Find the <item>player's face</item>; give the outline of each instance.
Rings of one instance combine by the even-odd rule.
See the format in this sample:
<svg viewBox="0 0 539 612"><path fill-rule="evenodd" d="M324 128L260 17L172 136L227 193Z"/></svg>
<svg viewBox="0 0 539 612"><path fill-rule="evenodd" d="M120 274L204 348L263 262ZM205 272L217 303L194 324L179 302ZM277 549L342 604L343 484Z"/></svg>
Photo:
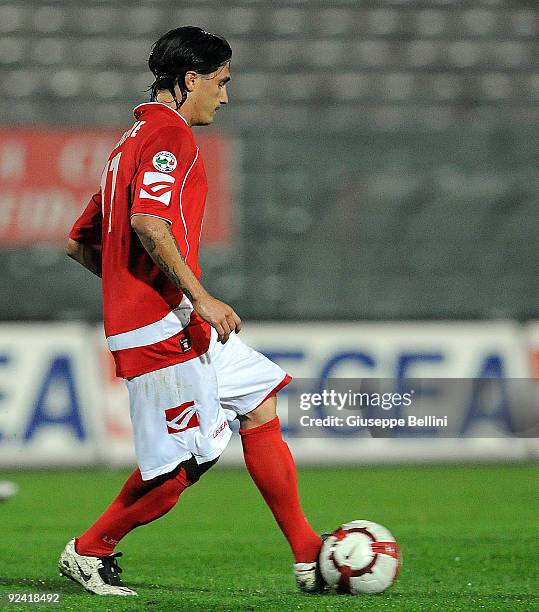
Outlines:
<svg viewBox="0 0 539 612"><path fill-rule="evenodd" d="M210 125L213 121L217 111L223 105L228 104L227 84L230 79L230 65L227 63L215 72L209 75L202 75L198 74L193 89L189 95L189 101L192 105L192 125Z"/></svg>

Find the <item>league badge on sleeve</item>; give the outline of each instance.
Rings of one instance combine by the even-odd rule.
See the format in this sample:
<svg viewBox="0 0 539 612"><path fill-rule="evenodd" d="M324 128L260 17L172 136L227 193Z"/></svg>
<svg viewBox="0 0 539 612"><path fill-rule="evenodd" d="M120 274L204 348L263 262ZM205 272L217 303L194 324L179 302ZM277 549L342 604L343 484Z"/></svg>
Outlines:
<svg viewBox="0 0 539 612"><path fill-rule="evenodd" d="M158 171L168 173L174 171L177 166L177 162L176 158L174 154L168 151L159 151L153 158L153 165Z"/></svg>

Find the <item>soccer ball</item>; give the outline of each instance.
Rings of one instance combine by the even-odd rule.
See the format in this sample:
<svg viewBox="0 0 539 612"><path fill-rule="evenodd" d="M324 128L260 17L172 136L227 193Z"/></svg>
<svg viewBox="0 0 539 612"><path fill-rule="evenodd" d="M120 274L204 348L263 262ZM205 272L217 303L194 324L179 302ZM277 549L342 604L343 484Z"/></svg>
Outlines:
<svg viewBox="0 0 539 612"><path fill-rule="evenodd" d="M0 481L0 501L4 501L12 497L17 494L18 490L18 485L10 481Z"/></svg>
<svg viewBox="0 0 539 612"><path fill-rule="evenodd" d="M338 593L356 595L366 593L381 593L393 584L400 570L401 559L398 545L391 533L384 526L365 520L355 520L338 527L324 542L321 550L319 565L322 576L330 589Z"/></svg>

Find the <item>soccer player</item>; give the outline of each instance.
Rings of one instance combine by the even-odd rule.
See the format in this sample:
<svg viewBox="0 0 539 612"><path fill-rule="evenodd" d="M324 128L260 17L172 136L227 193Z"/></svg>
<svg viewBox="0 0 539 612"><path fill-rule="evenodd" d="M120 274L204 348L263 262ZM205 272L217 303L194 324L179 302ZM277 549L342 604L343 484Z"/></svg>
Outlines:
<svg viewBox="0 0 539 612"><path fill-rule="evenodd" d="M298 496L296 470L287 444L283 441L276 411L276 393L291 380L281 368L243 343L237 336L242 322L234 310L208 293L199 280L198 252L207 185L204 167L191 127L212 124L217 111L228 103L227 84L230 79L231 48L225 39L189 25L168 31L153 46L148 65L155 78L151 91L151 101L135 107L135 124L127 130L112 151L103 171L100 190L95 194L71 230L66 253L102 279L105 333L120 377L126 378L138 465L112 503L90 528L67 544L59 559L60 571L94 593L105 595L137 595L121 583L115 545L134 528L158 519L174 507L181 494L215 464L231 437L228 419L239 418L245 465L293 550L295 575L299 588L310 593L319 589L317 560L322 540L305 519Z"/></svg>

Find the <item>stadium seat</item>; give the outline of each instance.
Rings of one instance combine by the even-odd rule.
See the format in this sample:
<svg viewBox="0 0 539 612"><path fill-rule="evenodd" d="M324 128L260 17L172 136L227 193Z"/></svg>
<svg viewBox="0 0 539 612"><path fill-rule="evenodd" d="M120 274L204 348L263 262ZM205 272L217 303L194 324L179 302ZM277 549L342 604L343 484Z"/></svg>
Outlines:
<svg viewBox="0 0 539 612"><path fill-rule="evenodd" d="M222 27L222 31L230 32L232 35L241 34L248 34L256 30L259 19L259 16L256 8L242 7L235 6L225 11L224 18L224 23Z"/></svg>
<svg viewBox="0 0 539 612"><path fill-rule="evenodd" d="M320 35L335 36L352 36L357 32L358 26L357 11L352 9L343 7L344 8L324 8L312 13L311 17L313 25L313 29Z"/></svg>
<svg viewBox="0 0 539 612"><path fill-rule="evenodd" d="M58 37L56 38L44 38L36 42L32 49L33 53L33 57L32 58L35 63L46 65L61 65L65 63L67 56L68 46L66 42Z"/></svg>
<svg viewBox="0 0 539 612"><path fill-rule="evenodd" d="M518 9L510 14L509 23L511 27L511 32L517 36L524 38L530 38L536 36L539 28L537 14L535 11L530 8L524 8Z"/></svg>
<svg viewBox="0 0 539 612"><path fill-rule="evenodd" d="M26 16L24 7L18 6L14 3L0 6L0 31L4 33L15 32L23 28L26 20Z"/></svg>
<svg viewBox="0 0 539 612"><path fill-rule="evenodd" d="M494 32L496 28L496 21L497 13L491 10L480 8L464 11L461 15L461 21L463 29L466 33L475 37L488 35Z"/></svg>
<svg viewBox="0 0 539 612"><path fill-rule="evenodd" d="M123 13L120 9L102 6L89 6L81 9L76 24L80 32L86 34L111 34L118 31L119 24L123 23L124 18Z"/></svg>
<svg viewBox="0 0 539 612"><path fill-rule="evenodd" d="M448 12L438 9L425 9L423 10L419 10L416 15L416 30L418 37L435 36L442 34L446 28L449 16Z"/></svg>
<svg viewBox="0 0 539 612"><path fill-rule="evenodd" d="M48 5L50 6L38 6L32 13L32 27L38 32L47 33L49 34L59 32L64 24L65 14L61 6Z"/></svg>
<svg viewBox="0 0 539 612"><path fill-rule="evenodd" d="M16 64L20 64L23 60L25 54L25 50L28 46L24 38L16 37L5 37L0 39L0 63L5 65Z"/></svg>

